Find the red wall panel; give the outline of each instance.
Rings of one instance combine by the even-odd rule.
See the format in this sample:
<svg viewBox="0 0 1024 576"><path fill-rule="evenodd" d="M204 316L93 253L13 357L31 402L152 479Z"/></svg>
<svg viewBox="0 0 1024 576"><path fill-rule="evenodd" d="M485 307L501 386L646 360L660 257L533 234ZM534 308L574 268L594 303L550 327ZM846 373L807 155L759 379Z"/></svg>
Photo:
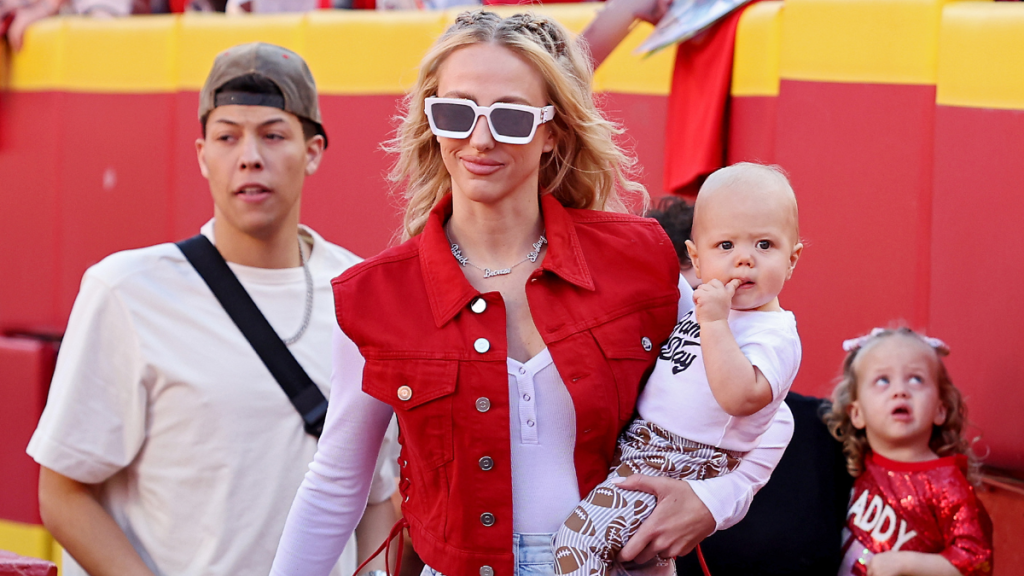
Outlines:
<svg viewBox="0 0 1024 576"><path fill-rule="evenodd" d="M53 344L33 339L0 337L0 420L3 424L3 435L0 439L0 468L3 478L3 488L0 492L0 519L32 524L41 524L38 509L37 489L39 466L24 452L42 412L53 371L55 359L55 350Z"/></svg>
<svg viewBox="0 0 1024 576"><path fill-rule="evenodd" d="M63 120L64 127L58 219L61 232L59 309L67 315L78 291L82 275L88 267L115 251L146 246L171 238L171 148L173 140L172 96L168 94L104 94L66 93Z"/></svg>
<svg viewBox="0 0 1024 576"><path fill-rule="evenodd" d="M663 96L614 93L597 94L598 105L608 118L619 123L626 131L617 142L637 157L640 169L639 181L645 185L652 197L659 197L668 193L664 186L664 171L666 131L666 117L669 98Z"/></svg>
<svg viewBox="0 0 1024 576"><path fill-rule="evenodd" d="M396 125L393 119L398 113L399 97L394 95L374 95L370 96L321 96L321 111L329 141L325 156L317 173L307 179L303 195L302 220L330 240L364 257L372 256L388 246L401 221L399 209L401 198L392 195L386 175L393 160L381 148L381 143L391 136Z"/></svg>
<svg viewBox="0 0 1024 576"><path fill-rule="evenodd" d="M775 145L778 110L778 96L731 96L730 103L728 129L727 163L732 164L744 161L771 164L775 162Z"/></svg>
<svg viewBox="0 0 1024 576"><path fill-rule="evenodd" d="M986 464L1024 470L1024 451L1020 450L1024 433L1024 367L1021 363L1020 345L1024 342L1024 299L1019 295L1024 282L1024 268L1020 257L1024 237L1024 111L994 110L940 106L936 107L934 199L932 237L929 329L949 344L952 351L946 362L955 383L967 395L970 419L981 429L982 440L976 450L983 455L990 450Z"/></svg>
<svg viewBox="0 0 1024 576"><path fill-rule="evenodd" d="M201 137L201 129L197 114L199 98L198 92L180 92L173 95L174 106L173 131L174 138L170 144L171 150L172 227L170 237L164 240L179 240L193 236L198 233L200 227L213 216L213 206L207 182L200 173L194 141Z"/></svg>
<svg viewBox="0 0 1024 576"><path fill-rule="evenodd" d="M0 97L0 220L0 329L62 333L65 320L57 306L60 271L58 260L60 227L56 217L59 205L57 191L60 184L59 153L63 145L64 126L61 121L65 98L63 94L2 92Z"/></svg>
<svg viewBox="0 0 1024 576"><path fill-rule="evenodd" d="M873 327L902 320L917 328L927 323L932 162L935 86L828 83L782 80L780 90L775 161L789 172L800 204L801 233L805 246L801 261L781 297L782 305L796 313L804 347L802 364L794 389L800 392L828 396L842 360L841 340L867 332Z"/></svg>

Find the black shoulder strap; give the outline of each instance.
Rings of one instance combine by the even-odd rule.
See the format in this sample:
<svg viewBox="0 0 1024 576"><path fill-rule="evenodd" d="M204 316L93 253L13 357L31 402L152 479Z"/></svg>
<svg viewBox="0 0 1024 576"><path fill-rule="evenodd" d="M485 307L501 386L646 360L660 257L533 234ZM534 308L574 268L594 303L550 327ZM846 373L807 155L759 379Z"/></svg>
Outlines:
<svg viewBox="0 0 1024 576"><path fill-rule="evenodd" d="M294 357L263 315L213 244L203 234L175 243L209 287L229 316L235 323L284 391L305 422L305 430L318 439L321 434L327 409L327 400Z"/></svg>

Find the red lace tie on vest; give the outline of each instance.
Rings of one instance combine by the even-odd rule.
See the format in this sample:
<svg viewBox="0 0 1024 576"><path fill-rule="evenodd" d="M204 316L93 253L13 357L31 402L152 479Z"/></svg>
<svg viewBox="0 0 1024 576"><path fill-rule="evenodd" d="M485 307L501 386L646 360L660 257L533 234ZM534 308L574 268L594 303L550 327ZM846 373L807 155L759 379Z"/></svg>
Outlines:
<svg viewBox="0 0 1024 576"><path fill-rule="evenodd" d="M397 554L396 565L394 575L396 576L400 573L400 569L404 548L404 536L402 532L409 525L407 519L403 517L395 523L391 529L387 538L378 548L378 549L359 565L354 574L358 574L363 568L383 551L385 554L385 571L388 576L392 576L389 565L391 541L398 535Z"/></svg>

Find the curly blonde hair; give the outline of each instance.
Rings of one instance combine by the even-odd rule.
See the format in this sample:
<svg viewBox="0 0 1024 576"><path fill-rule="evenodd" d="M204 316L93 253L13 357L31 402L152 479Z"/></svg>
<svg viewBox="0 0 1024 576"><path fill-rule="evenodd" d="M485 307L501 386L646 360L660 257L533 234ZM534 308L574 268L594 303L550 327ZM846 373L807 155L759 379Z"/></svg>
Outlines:
<svg viewBox="0 0 1024 576"><path fill-rule="evenodd" d="M961 454L968 458L967 478L974 484L978 483L980 466L964 433L968 422L966 405L961 394L952 381L938 351L920 334L909 328L901 327L893 329L877 330L859 340L859 345L848 353L843 364L843 373L833 392L831 409L824 414L823 418L831 434L843 444L843 450L847 460L847 470L854 478L862 473L866 454L870 447L864 429L858 429L853 425L848 408L857 398L857 378L855 363L865 350L893 336L907 336L916 338L933 350L937 364L937 383L940 400L946 410L946 419L943 425L934 425L928 447L940 457Z"/></svg>
<svg viewBox="0 0 1024 576"><path fill-rule="evenodd" d="M623 131L604 117L594 104L591 86L593 69L585 44L572 38L560 24L548 18L527 13L503 18L492 12L476 10L461 13L423 58L416 83L404 100L404 114L395 138L385 144L385 150L400 155L388 177L396 188L405 185L403 196L406 203L402 239L413 237L423 230L430 210L451 190L451 179L443 163L439 145L430 130L424 110L424 98L435 95L438 87L438 69L450 54L461 47L482 43L493 43L506 48L533 65L543 78L550 104L555 107L555 118L547 124L555 139L555 148L542 156L538 182L544 193L551 193L565 207L627 212L623 194L635 196L630 203L645 210L650 202L646 189L632 178L636 165L635 158L626 154L612 139Z"/></svg>

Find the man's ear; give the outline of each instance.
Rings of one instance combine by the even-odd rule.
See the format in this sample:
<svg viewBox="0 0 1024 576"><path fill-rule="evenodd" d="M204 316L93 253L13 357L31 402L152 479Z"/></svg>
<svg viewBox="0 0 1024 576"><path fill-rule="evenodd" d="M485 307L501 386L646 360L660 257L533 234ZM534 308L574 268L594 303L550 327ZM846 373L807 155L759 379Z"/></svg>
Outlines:
<svg viewBox="0 0 1024 576"><path fill-rule="evenodd" d="M307 162L305 172L307 176L314 174L317 170L322 159L325 148L325 142L324 137L318 134L306 141L306 148Z"/></svg>
<svg viewBox="0 0 1024 576"><path fill-rule="evenodd" d="M205 159L204 152L205 140L202 138L198 138L195 143L197 158L201 173L204 178L209 178L207 165Z"/></svg>
<svg viewBox="0 0 1024 576"><path fill-rule="evenodd" d="M696 245L690 240L686 240L685 243L690 260L696 276L699 279L701 279L699 260Z"/></svg>

